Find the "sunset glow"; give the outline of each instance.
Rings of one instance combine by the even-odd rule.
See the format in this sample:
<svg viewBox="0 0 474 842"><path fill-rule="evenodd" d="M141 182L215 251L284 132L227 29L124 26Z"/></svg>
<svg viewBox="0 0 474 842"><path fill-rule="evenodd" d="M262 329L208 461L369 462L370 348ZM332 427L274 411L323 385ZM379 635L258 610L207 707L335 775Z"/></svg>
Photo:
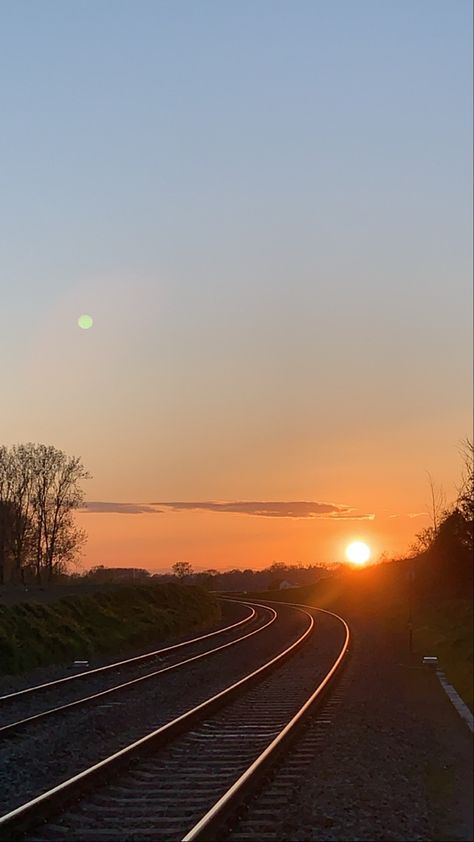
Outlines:
<svg viewBox="0 0 474 842"><path fill-rule="evenodd" d="M369 559L371 555L371 551L369 547L366 543L359 541L355 541L348 545L346 549L346 558L352 563L361 566L365 564Z"/></svg>
<svg viewBox="0 0 474 842"><path fill-rule="evenodd" d="M10 77L2 137L3 275L2 318L2 403L0 444L48 443L80 458L92 477L83 486L88 505L74 516L87 536L80 569L101 565L167 570L180 559L199 569L263 568L274 563L348 563L347 547L366 541L371 558L402 556L431 523L427 471L451 501L459 481L458 443L472 427L472 330L471 161L470 16L469 3L310 3L135 3L112 4L75 3L72 17L60 3L4 4L1 77ZM359 554L351 564L368 564Z"/></svg>

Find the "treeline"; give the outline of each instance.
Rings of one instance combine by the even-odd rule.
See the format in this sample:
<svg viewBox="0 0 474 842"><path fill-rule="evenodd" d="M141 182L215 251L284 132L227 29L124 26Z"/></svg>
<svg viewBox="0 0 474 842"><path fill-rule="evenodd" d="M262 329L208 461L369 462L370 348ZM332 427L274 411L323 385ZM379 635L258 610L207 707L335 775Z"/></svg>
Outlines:
<svg viewBox="0 0 474 842"><path fill-rule="evenodd" d="M152 574L144 568L114 568L101 565L94 567L81 577L82 580L98 582L128 582L133 581L140 583L148 581L161 582L177 581L188 584L195 584L213 591L246 591L276 589L282 586L300 586L313 584L323 577L336 570L339 565L315 565L289 564L282 562L276 562L263 570L241 569L234 569L222 572L212 568L204 571L195 571L189 562L176 562L172 567L172 574Z"/></svg>
<svg viewBox="0 0 474 842"><path fill-rule="evenodd" d="M0 585L9 582L26 583L35 579L38 583L50 580L57 574L66 570L67 565L75 558L85 540L85 533L76 526L73 517L74 511L83 504L84 498L80 483L90 476L78 458L69 456L62 451L52 446L28 443L10 447L0 446Z"/></svg>
<svg viewBox="0 0 474 842"><path fill-rule="evenodd" d="M467 439L462 443L463 471L457 499L451 506L446 506L443 491L436 487L430 476L431 506L431 524L417 535L417 540L412 549L412 553L416 560L418 569L426 586L442 586L450 592L464 592L472 588L474 565L474 475L473 442Z"/></svg>

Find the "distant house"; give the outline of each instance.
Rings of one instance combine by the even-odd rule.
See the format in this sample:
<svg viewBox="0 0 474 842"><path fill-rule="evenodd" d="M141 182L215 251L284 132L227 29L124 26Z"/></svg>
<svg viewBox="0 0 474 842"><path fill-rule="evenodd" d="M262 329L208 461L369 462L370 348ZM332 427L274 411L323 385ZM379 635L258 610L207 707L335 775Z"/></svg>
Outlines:
<svg viewBox="0 0 474 842"><path fill-rule="evenodd" d="M288 582L289 581L283 580L279 585L279 590L283 590L290 589L294 588L298 586Z"/></svg>

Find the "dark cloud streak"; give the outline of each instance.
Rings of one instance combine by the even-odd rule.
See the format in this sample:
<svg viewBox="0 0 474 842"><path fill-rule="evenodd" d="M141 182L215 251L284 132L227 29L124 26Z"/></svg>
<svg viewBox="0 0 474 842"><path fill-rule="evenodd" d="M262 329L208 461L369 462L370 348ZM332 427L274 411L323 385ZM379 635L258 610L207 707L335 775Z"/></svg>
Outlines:
<svg viewBox="0 0 474 842"><path fill-rule="evenodd" d="M310 501L241 501L227 502L205 501L171 501L146 504L91 501L81 508L81 512L94 514L103 513L126 514L162 514L168 511L178 512L185 511L206 511L220 513L233 513L270 518L305 519L351 519L355 520L374 519L375 515L358 513L350 506L324 502Z"/></svg>
<svg viewBox="0 0 474 842"><path fill-rule="evenodd" d="M307 501L246 501L226 502L204 501L182 502L174 501L160 502L151 504L176 511L190 510L195 511L207 511L225 513L236 513L256 516L278 518L328 518L335 519L339 517L360 519L373 517L370 515L361 515L353 514L353 509L348 506L325 502Z"/></svg>
<svg viewBox="0 0 474 842"><path fill-rule="evenodd" d="M81 512L90 513L113 513L124 514L161 513L158 509L149 505L130 503L104 502L97 501L89 501L80 510Z"/></svg>

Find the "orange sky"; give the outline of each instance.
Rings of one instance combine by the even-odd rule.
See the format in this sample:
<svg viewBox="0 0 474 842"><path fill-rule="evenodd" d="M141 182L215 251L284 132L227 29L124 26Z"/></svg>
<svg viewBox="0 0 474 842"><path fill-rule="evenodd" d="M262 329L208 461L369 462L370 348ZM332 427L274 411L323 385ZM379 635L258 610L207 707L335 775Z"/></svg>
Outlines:
<svg viewBox="0 0 474 842"><path fill-rule="evenodd" d="M83 563L167 568L183 558L198 567L265 566L275 560L293 562L340 561L346 542L359 537L373 545L374 555L403 553L428 520L410 515L428 510L427 470L453 500L460 471L458 443L472 428L472 3L410 4L411 3L183 4L182 14L170 3L124 4L119 16L109 4L75 4L74 17L63 12L63 4L9 4L1 57L9 78L1 138L2 295L0 443L41 442L81 457L94 479L85 484L86 500L109 504L109 510L77 516L90 536ZM316 510L301 518L183 509L120 514L120 504L149 505L154 501L312 502ZM77 318L90 314L94 326L82 331ZM330 520L320 504L336 506Z"/></svg>
<svg viewBox="0 0 474 842"><path fill-rule="evenodd" d="M89 465L96 461L95 477L86 484L88 501L100 501L91 508L108 510L79 513L78 518L90 537L82 564L131 565L167 570L176 560L187 560L197 568L264 567L275 561L306 563L343 560L345 545L356 538L369 542L375 559L383 552L393 556L407 551L416 533L429 524L429 489L427 471L431 472L437 485L443 487L447 502L454 500L461 467L457 446L468 413L456 413L449 407L429 423L423 410L421 419L401 418L394 432L374 407L377 425L369 413L364 420L359 408L355 408L351 419L327 429L323 445L297 418L288 430L273 429L252 448L244 437L219 435L192 449L177 427L175 444L172 439L162 448L158 439L154 448L149 448L151 432L129 448L112 442L85 461ZM328 504L340 511L314 513L309 517L275 517L220 511L189 510L184 503L178 512L156 501L216 501L268 501L281 501L284 516L294 500ZM146 513L122 513L125 502L133 511L148 508ZM293 436L295 426L299 426L299 436Z"/></svg>
<svg viewBox="0 0 474 842"><path fill-rule="evenodd" d="M151 569L167 569L177 560L186 560L199 568L264 567L275 561L308 563L312 562L344 560L344 550L347 543L358 538L368 542L376 558L386 547L405 549L412 538L414 532L426 525L426 518L410 519L406 517L344 522L315 519L290 519L232 514L189 512L173 512L165 515L143 514L81 514L78 521L88 531L89 541L83 561L85 566L96 564L145 567Z"/></svg>
<svg viewBox="0 0 474 842"><path fill-rule="evenodd" d="M329 369L296 347L293 373L278 332L271 336L272 350L262 357L256 345L262 340L250 332L245 343L230 344L222 326L209 322L205 344L190 342L174 356L175 335L167 317L175 310L162 291L158 311L153 283L143 281L141 288L118 275L78 286L73 293L59 297L47 321L38 327L20 361L22 376L15 381L15 401L6 404L2 419L7 431L4 442L43 441L80 456L94 478L85 484L86 500L147 505L155 501L310 501L347 507L352 516L373 515L372 520L275 517L195 511L138 514L82 513L77 516L90 537L82 563L87 567L98 564L168 568L177 560L187 560L196 567L265 566L276 560L291 562L340 561L347 542L358 537L372 545L374 555L405 553L417 532L429 523L425 517L410 518L410 514L428 511L427 470L445 490L448 501L455 497L460 468L457 445L470 428L470 363L467 355L449 371L444 346L432 350L434 364L424 349L421 362L414 346L412 364L399 362L404 346L381 357L382 327L379 348L362 334L352 349L330 345ZM85 299L96 319L91 331L79 331L74 318ZM59 388L45 394L42 370L52 371ZM151 351L157 342L163 346L159 354ZM289 326L298 335L297 318ZM137 295L142 306L133 309Z"/></svg>

